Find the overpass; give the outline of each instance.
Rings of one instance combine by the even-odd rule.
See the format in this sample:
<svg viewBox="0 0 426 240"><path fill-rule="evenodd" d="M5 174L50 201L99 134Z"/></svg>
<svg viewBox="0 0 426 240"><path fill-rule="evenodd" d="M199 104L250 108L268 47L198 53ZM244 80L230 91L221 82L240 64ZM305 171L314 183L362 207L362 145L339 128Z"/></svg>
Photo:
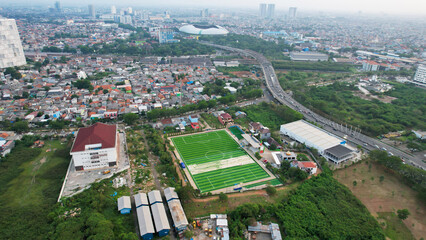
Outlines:
<svg viewBox="0 0 426 240"><path fill-rule="evenodd" d="M426 163L422 161L422 159L418 158L373 138L369 137L354 129L342 125L325 118L305 107L292 98L292 96L284 91L281 86L271 63L261 54L251 50L246 50L204 42L199 42L202 44L238 53L242 55L253 57L260 65L264 73L266 85L271 94L278 102L287 106L303 114L306 120L317 123L319 125L324 129L336 135L341 137L354 144L361 146L368 151L379 149L386 151L390 154L400 157L406 163L420 168L426 171Z"/></svg>

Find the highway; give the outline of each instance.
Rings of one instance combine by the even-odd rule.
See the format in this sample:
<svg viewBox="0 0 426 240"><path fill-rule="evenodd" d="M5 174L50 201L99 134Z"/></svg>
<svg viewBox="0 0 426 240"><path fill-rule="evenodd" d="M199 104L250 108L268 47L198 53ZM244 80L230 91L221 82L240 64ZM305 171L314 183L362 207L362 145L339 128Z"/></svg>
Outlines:
<svg viewBox="0 0 426 240"><path fill-rule="evenodd" d="M316 123L329 132L339 137L344 139L356 146L359 145L368 151L378 149L386 151L391 155L399 156L406 163L426 170L426 163L420 159L396 148L386 144L376 139L367 136L363 134L358 130L353 129L334 122L317 114L304 106L293 99L291 95L285 92L280 85L272 64L261 54L251 50L244 50L236 48L204 42L200 42L203 44L222 49L238 53L243 55L252 57L256 59L262 68L264 74L266 85L271 94L278 102L287 106L303 114L306 121L307 120Z"/></svg>

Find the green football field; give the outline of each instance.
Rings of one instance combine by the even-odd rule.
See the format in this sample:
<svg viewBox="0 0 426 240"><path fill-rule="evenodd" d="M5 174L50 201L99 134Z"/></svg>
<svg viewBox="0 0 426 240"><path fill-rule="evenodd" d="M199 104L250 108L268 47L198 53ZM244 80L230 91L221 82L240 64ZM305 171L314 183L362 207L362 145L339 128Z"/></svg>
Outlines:
<svg viewBox="0 0 426 240"><path fill-rule="evenodd" d="M234 158L248 155L239 145L224 129L220 131L217 131L172 138L172 140L181 158L187 167L194 164L200 164L216 162L226 159ZM269 176L253 159L253 163L214 170L196 174L191 174L196 184L202 193L224 188L237 184L250 182L261 179L268 178Z"/></svg>

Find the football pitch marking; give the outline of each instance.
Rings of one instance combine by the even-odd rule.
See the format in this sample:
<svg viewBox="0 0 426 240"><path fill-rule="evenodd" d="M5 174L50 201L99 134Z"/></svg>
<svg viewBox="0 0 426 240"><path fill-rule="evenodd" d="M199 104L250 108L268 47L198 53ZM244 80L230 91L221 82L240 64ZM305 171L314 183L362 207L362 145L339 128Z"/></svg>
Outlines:
<svg viewBox="0 0 426 240"><path fill-rule="evenodd" d="M187 168L188 177L192 178L199 190L203 193L231 187L237 184L247 183L271 177L240 145L226 130L220 130L218 131L200 133L171 138L174 145L180 158L185 164Z"/></svg>

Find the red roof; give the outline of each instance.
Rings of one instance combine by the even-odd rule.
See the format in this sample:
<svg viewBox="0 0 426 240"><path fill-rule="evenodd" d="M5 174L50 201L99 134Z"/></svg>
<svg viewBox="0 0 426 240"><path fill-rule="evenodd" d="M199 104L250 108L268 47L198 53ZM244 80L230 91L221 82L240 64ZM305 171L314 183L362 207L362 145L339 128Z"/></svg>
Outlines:
<svg viewBox="0 0 426 240"><path fill-rule="evenodd" d="M85 145L97 144L102 143L102 149L115 147L116 141L116 125L111 125L100 123L99 122L91 126L84 128L80 128L76 138L71 152L85 151Z"/></svg>
<svg viewBox="0 0 426 240"><path fill-rule="evenodd" d="M317 168L316 163L312 162L299 162L303 164L305 168L316 168L316 166Z"/></svg>

